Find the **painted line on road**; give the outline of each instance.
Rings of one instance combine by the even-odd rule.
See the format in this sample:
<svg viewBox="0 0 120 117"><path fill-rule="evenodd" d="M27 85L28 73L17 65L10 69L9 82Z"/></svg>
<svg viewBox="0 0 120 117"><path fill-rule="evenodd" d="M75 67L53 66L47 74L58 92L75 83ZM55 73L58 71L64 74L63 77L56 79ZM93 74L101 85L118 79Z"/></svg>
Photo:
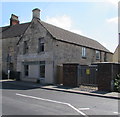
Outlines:
<svg viewBox="0 0 120 117"><path fill-rule="evenodd" d="M120 113L116 112L112 112L115 114L116 114L120 115Z"/></svg>
<svg viewBox="0 0 120 117"><path fill-rule="evenodd" d="M0 80L0 82L12 81L15 81L11 79L7 79L5 80Z"/></svg>
<svg viewBox="0 0 120 117"><path fill-rule="evenodd" d="M89 110L91 108L79 108L79 110Z"/></svg>
<svg viewBox="0 0 120 117"><path fill-rule="evenodd" d="M50 102L61 104L62 104L66 105L70 107L76 111L80 114L86 117L89 117L87 115L75 107L68 103L57 101L49 99L39 98L41 97L36 97L28 95L20 94L21 93L16 93L17 96L25 97L39 100Z"/></svg>

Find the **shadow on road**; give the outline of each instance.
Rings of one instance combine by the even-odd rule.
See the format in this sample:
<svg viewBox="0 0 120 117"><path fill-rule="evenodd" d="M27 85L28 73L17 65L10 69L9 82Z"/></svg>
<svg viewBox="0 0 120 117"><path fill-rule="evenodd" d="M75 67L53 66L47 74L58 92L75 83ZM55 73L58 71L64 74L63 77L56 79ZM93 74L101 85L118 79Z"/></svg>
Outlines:
<svg viewBox="0 0 120 117"><path fill-rule="evenodd" d="M23 82L18 83L15 81L3 81L2 83L1 81L1 85L0 89L14 90L27 90L39 88L38 86L28 85L27 85Z"/></svg>
<svg viewBox="0 0 120 117"><path fill-rule="evenodd" d="M91 92L91 93L102 94L106 94L111 92L107 91L97 91L99 90Z"/></svg>
<svg viewBox="0 0 120 117"><path fill-rule="evenodd" d="M61 85L59 85L54 88L65 89L72 89L76 87L73 87L65 86Z"/></svg>

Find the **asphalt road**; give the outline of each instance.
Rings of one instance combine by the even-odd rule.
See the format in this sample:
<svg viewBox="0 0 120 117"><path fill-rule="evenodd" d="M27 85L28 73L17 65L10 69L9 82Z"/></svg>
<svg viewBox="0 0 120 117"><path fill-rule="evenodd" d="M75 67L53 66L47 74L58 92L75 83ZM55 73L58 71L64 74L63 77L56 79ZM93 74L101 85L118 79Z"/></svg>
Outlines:
<svg viewBox="0 0 120 117"><path fill-rule="evenodd" d="M84 115L82 116L91 115L117 115L118 113L118 100L116 99L111 99L99 97L83 95L79 94L68 93L64 92L49 90L42 89L33 87L23 86L19 86L7 83L3 83L2 86L3 86L2 91L2 115Z"/></svg>

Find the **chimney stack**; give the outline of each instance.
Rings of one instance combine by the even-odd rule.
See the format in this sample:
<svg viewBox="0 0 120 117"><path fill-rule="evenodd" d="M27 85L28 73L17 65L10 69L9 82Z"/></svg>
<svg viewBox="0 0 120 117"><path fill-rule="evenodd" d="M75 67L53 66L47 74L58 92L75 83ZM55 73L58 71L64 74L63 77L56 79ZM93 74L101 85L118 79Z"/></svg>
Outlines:
<svg viewBox="0 0 120 117"><path fill-rule="evenodd" d="M32 10L33 14L33 18L41 19L40 18L40 9L36 8Z"/></svg>
<svg viewBox="0 0 120 117"><path fill-rule="evenodd" d="M10 26L14 25L19 24L18 16L17 16L13 14L12 13L10 20Z"/></svg>
<svg viewBox="0 0 120 117"><path fill-rule="evenodd" d="M118 39L118 44L120 47L120 33L117 35L119 36Z"/></svg>
<svg viewBox="0 0 120 117"><path fill-rule="evenodd" d="M119 38L118 51L118 63L120 63L120 32L119 34Z"/></svg>

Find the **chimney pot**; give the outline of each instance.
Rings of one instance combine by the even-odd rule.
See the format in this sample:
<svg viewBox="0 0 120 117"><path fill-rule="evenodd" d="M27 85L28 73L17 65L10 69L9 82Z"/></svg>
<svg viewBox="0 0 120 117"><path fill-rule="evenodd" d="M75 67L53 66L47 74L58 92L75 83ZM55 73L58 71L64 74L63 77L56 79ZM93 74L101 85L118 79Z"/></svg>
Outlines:
<svg viewBox="0 0 120 117"><path fill-rule="evenodd" d="M41 19L40 18L40 9L36 8L32 10L33 14L33 18Z"/></svg>
<svg viewBox="0 0 120 117"><path fill-rule="evenodd" d="M10 26L14 25L19 24L18 16L17 16L13 14L12 13L10 20Z"/></svg>

